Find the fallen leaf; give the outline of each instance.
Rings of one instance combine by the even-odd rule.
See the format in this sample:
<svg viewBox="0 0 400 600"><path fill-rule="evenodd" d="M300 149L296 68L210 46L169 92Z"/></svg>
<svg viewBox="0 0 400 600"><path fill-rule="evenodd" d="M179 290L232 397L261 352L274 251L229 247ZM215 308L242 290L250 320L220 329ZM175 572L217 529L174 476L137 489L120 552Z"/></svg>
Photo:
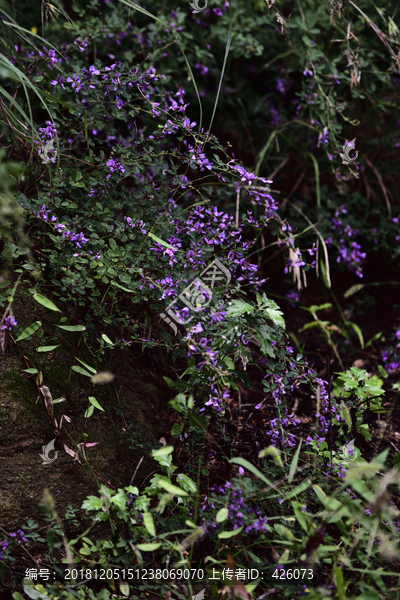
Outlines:
<svg viewBox="0 0 400 600"><path fill-rule="evenodd" d="M64 443L63 446L64 444L64 449L66 453L73 457L75 456L75 452L71 449Z"/></svg>
<svg viewBox="0 0 400 600"><path fill-rule="evenodd" d="M4 354L5 354L8 344L8 332L5 330L0 330L0 347L3 353Z"/></svg>
<svg viewBox="0 0 400 600"><path fill-rule="evenodd" d="M54 416L53 401L52 396L48 387L46 386L42 386L39 388L42 394L44 401L46 409L49 415L50 415L52 419ZM40 372L39 376L43 375Z"/></svg>
<svg viewBox="0 0 400 600"><path fill-rule="evenodd" d="M71 418L64 414L63 416L65 420L69 423L73 422L72 421Z"/></svg>
<svg viewBox="0 0 400 600"><path fill-rule="evenodd" d="M98 444L99 443L101 442L95 442L93 443L86 443L85 445L87 448L92 447Z"/></svg>

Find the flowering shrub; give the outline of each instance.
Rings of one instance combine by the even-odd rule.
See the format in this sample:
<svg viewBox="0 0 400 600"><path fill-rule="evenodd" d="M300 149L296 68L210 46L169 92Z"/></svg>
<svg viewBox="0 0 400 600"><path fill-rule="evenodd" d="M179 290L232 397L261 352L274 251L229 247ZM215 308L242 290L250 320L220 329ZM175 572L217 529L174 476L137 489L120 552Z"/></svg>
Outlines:
<svg viewBox="0 0 400 600"><path fill-rule="evenodd" d="M364 15L370 3L364 0L344 15L340 3L316 4L306 0L288 20L289 4L229 2L193 14L166 1L161 8L150 0L145 9L127 0L117 3L95 1L82 8L74 5L77 19L58 18L43 33L39 51L31 22L15 47L2 40L1 68L10 76L0 91L6 128L3 142L25 166L22 174L15 171L15 205L11 204L9 168L0 163L6 177L7 199L1 198L2 262L19 277L2 279L0 345L4 353L9 335L18 344L37 334L49 348L56 338L37 321L21 332L11 306L16 292L58 312L68 302L76 307L79 323L69 326L62 315L58 328L79 332L96 361L96 369L83 362L72 371L91 378L100 366L107 367L108 350L140 343L144 351L161 346L168 357L186 365L180 378L163 377L175 396L168 405L177 413L171 436L187 443L189 473L175 474L171 445L152 451L160 469L141 491L133 485L117 491L105 485L82 503L91 527L108 521L111 539L66 538L49 499L45 502L51 527L46 560L59 569L62 544L66 561L86 557L96 564L139 565L149 553L156 564L216 565L219 572L233 558L242 569L250 559L269 575L262 581L233 584L233 595L266 597L273 585L282 599L300 593L311 598L329 597L334 587L338 597L372 598L376 587L385 594L392 572L385 563L397 557L398 512L386 489L400 483L397 471L385 470L386 451L367 463L356 450L341 451L353 434L370 441L369 414L381 411L382 380L363 369L344 369L349 361L333 337L339 331L350 345L350 329L365 348L361 327L345 316L333 292L330 276L344 269L350 277L367 278L371 252L386 251L399 239L398 217L392 217L393 190L385 188L381 173L390 180L390 166L372 163L368 154L380 138L371 131L358 165L339 163L340 151L366 101L386 106L397 85L398 66L386 67L397 44L397 31L392 20L386 36ZM343 322L343 331L316 313L331 309L331 303L304 307L313 318L302 330L317 326L342 371L333 384L330 375L319 377L292 332L291 337L298 351L288 341L286 316L270 293L261 261L272 245L283 258L281 276L293 275L298 287L286 296L295 307L309 276L316 272L333 297ZM265 433L267 446L244 460L230 444L218 482L211 480L205 448L216 426L223 432L244 387L250 393L251 417ZM318 564L316 581L291 588L286 579L273 580L274 572ZM48 583L35 588L25 579L23 588L28 597L71 598L76 586ZM32 367L50 419L68 455L87 459L83 449L96 443L78 444L79 451L65 443L40 374ZM1 544L0 576L3 580L11 543L45 542L28 528L7 535ZM172 582L151 581L155 592L193 595L193 584L179 591ZM366 211L378 188L368 178L374 173L386 205ZM394 348L383 351L388 373L398 363ZM6 34L16 23L3 11L0 29ZM296 406L305 394L309 418L300 418ZM338 36L346 36L342 54L332 52ZM102 408L92 395L85 417ZM30 251L22 235L21 215L32 243ZM94 598L93 590L83 584L79 597ZM130 587L121 581L118 592L129 598ZM357 188L361 173L367 172L364 191ZM138 583L133 593L145 594L148 587ZM378 36L366 35L364 19ZM383 126L394 131L391 113ZM275 58L265 65L266 48ZM108 590L101 590L99 600L110 597ZM221 64L231 66L221 78ZM24 19L37 16L33 7Z"/></svg>

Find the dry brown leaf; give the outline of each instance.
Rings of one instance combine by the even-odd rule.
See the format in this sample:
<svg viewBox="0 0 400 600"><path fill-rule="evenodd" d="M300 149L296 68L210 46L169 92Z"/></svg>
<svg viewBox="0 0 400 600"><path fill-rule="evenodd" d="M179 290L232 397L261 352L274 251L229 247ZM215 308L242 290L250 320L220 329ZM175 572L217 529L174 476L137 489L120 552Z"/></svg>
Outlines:
<svg viewBox="0 0 400 600"><path fill-rule="evenodd" d="M64 444L64 449L67 454L73 457L75 456L75 452L71 449L64 443L63 446Z"/></svg>
<svg viewBox="0 0 400 600"><path fill-rule="evenodd" d="M5 354L8 344L8 332L5 330L0 330L0 347L3 353L4 354Z"/></svg>
<svg viewBox="0 0 400 600"><path fill-rule="evenodd" d="M52 396L48 387L46 386L41 386L39 389L42 394L46 409L48 413L51 417L53 420L54 414L53 401Z"/></svg>

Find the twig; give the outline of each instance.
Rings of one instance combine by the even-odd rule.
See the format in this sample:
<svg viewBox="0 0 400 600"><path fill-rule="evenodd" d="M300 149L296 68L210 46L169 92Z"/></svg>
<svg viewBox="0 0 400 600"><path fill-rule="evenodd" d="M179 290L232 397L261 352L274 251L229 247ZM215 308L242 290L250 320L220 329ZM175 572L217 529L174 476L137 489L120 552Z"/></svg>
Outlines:
<svg viewBox="0 0 400 600"><path fill-rule="evenodd" d="M132 485L133 481L138 470L144 458L144 456L143 455L139 462L131 478L129 485Z"/></svg>

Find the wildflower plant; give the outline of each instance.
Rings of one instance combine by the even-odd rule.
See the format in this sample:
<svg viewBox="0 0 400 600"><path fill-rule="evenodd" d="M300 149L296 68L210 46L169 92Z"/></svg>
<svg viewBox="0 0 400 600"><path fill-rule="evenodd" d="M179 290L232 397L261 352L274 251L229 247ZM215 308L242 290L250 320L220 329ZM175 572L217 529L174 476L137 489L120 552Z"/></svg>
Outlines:
<svg viewBox="0 0 400 600"><path fill-rule="evenodd" d="M368 256L374 245L387 249L398 236L398 217L391 217L393 192L386 191L380 173L390 167L374 166L364 151L362 168L376 175L390 219L379 205L364 219L373 184L346 196L359 177L359 165L343 167L338 158L346 135L355 127L365 99L374 102L380 88L387 86L375 103L386 108L396 87L398 32L391 18L385 35L365 15L370 2L350 3L346 14L336 2L318 5L307 0L290 17L273 2L222 2L195 15L169 2L148 2L145 9L129 0L102 3L92 0L85 8L74 4L74 20L58 8L43 7L58 17L38 35L32 29L17 27L14 13L1 8L1 67L9 78L0 89L6 144L25 166L17 169L0 161L7 198L1 197L2 262L18 279L2 279L0 341L17 332L16 344L37 335L45 348L57 349L52 334L38 320L21 332L12 305L15 292L61 314L58 330L79 333L91 356L70 371L95 380L113 348L139 345L145 350L159 348L186 367L179 378L163 377L175 396L169 403L177 415L170 436L179 442L188 437L189 475L177 467L171 444L150 451L158 469L142 490L132 485L117 490L103 484L81 504L89 526L110 525L110 534L93 542L88 532L68 541L57 520L51 499L47 496L48 518L56 521L47 537L46 561L59 569L55 551L65 548L64 563L82 557L95 564L141 565L147 557L163 565L199 564L207 571L212 563L221 571L233 554L240 569L250 559L268 574L264 581L233 585L235 595L269 594L271 580L283 599L299 594L298 584L291 588L286 577L274 580L274 573L314 565L316 580L304 583L301 593L309 597L367 598L386 593L388 578L398 576L387 563L398 556L399 516L388 490L399 485L399 473L386 467L387 451L368 462L362 456L352 468L333 455L356 432L371 440L366 415L381 410L382 379L353 366L347 372L330 324L316 313L332 307L330 303L305 307L314 320L302 329L319 326L342 370L332 387L289 343L284 312L266 289L267 279L259 273L260 259L272 245L283 255L282 277L293 275L298 291L287 296L297 304L308 271L318 270L326 289L331 289L330 269L343 268L358 280L368 272ZM242 387L254 391L249 369L257 369L263 396L251 399L254 414L261 414L266 406L274 409L264 426L269 445L250 461L231 452L223 457L227 476L216 484L202 460L215 423L223 422ZM52 583L34 586L25 579L22 587L29 598L111 597L109 592ZM34 376L48 414L61 440L62 421L41 373L34 367L25 370ZM46 540L20 529L0 542L0 578L13 546ZM301 180L296 179L287 191L275 181L290 160L309 182L302 196L295 195ZM205 291L196 279L216 259L231 277ZM305 394L317 407L311 423L303 423L293 407L293 398ZM174 335L162 315L169 303L185 296L186 306L177 310ZM185 590L154 579L152 586L158 594L196 592L190 580ZM85 449L97 442L63 447L69 456L86 460ZM65 303L75 305L78 323L66 326ZM91 395L84 419L104 407ZM271 169L272 151L286 154L280 167ZM346 330L352 327L363 346L362 330L343 317ZM133 595L148 593L143 583L132 586ZM118 581L119 592L129 598L131 587ZM8 44L10 31L17 31L19 45ZM275 58L266 65L263 57L268 46ZM371 40L365 33L365 20L377 35ZM22 227L29 233L31 244L22 236ZM332 50L343 35L339 52ZM247 130L251 113L253 135ZM386 59L384 70L374 68ZM245 127L236 134L239 120Z"/></svg>

